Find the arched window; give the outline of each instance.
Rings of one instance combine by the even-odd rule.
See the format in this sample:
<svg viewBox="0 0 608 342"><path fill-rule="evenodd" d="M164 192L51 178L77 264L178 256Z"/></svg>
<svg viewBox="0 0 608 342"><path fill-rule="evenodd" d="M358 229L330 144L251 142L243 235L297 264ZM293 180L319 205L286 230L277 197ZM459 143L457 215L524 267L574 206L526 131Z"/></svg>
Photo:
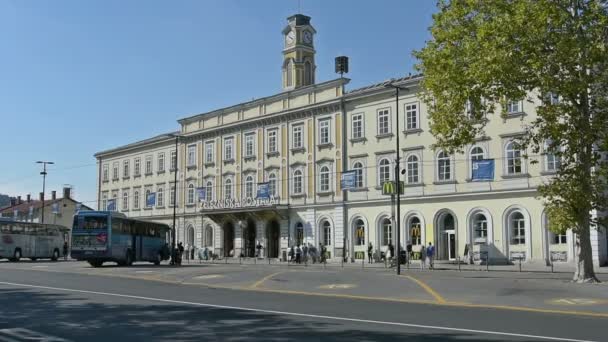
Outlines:
<svg viewBox="0 0 608 342"><path fill-rule="evenodd" d="M552 145L551 139L544 143L545 159L545 170L549 172L553 172L558 171L561 165L561 162L558 156L555 154L556 148L557 147L553 146Z"/></svg>
<svg viewBox="0 0 608 342"><path fill-rule="evenodd" d="M206 183L205 192L205 199L208 203L209 202L213 200L213 182L210 180L209 179Z"/></svg>
<svg viewBox="0 0 608 342"><path fill-rule="evenodd" d="M302 223L300 222L298 222L295 227L295 235L296 245L299 246L303 245L304 239L304 227Z"/></svg>
<svg viewBox="0 0 608 342"><path fill-rule="evenodd" d="M303 192L303 175L301 170L295 170L293 174L293 190L294 194L302 194Z"/></svg>
<svg viewBox="0 0 608 342"><path fill-rule="evenodd" d="M352 169L355 171L355 187L360 188L364 187L363 176L363 164L360 162L355 162Z"/></svg>
<svg viewBox="0 0 608 342"><path fill-rule="evenodd" d="M248 175L246 178L245 183L245 197L248 198L253 198L254 196L254 180L252 175Z"/></svg>
<svg viewBox="0 0 608 342"><path fill-rule="evenodd" d="M286 72L286 85L287 87L291 87L293 84L293 65L291 60L290 60L287 65Z"/></svg>
<svg viewBox="0 0 608 342"><path fill-rule="evenodd" d="M189 226L188 231L187 242L187 246L194 246L194 228L191 226Z"/></svg>
<svg viewBox="0 0 608 342"><path fill-rule="evenodd" d="M310 61L306 61L304 65L305 81L305 85L309 85L313 83L312 76L312 65Z"/></svg>
<svg viewBox="0 0 608 342"><path fill-rule="evenodd" d="M444 151L440 151L437 156L438 176L438 181L446 181L452 179L452 175L451 160L449 155Z"/></svg>
<svg viewBox="0 0 608 342"><path fill-rule="evenodd" d="M362 219L357 219L355 222L355 244L359 246L364 246L365 244L365 224Z"/></svg>
<svg viewBox="0 0 608 342"><path fill-rule="evenodd" d="M320 170L320 191L325 192L331 191L330 190L330 170L328 166L322 166Z"/></svg>
<svg viewBox="0 0 608 342"><path fill-rule="evenodd" d="M269 195L272 196L277 196L277 177L276 173L272 172L274 173L270 173L268 177L269 185Z"/></svg>
<svg viewBox="0 0 608 342"><path fill-rule="evenodd" d="M412 245L421 245L421 223L420 219L416 216L415 216L410 219L409 224L410 241Z"/></svg>
<svg viewBox="0 0 608 342"><path fill-rule="evenodd" d="M479 146L476 146L471 149L470 156L471 161L476 160L480 160L484 159L484 153L483 149Z"/></svg>
<svg viewBox="0 0 608 342"><path fill-rule="evenodd" d="M488 231L488 222L486 216L483 214L479 213L475 215L474 214L472 225L473 223L473 230L474 238L477 239L487 239Z"/></svg>
<svg viewBox="0 0 608 342"><path fill-rule="evenodd" d="M129 209L129 205L128 192L124 191L126 192L123 192L123 210L127 210Z"/></svg>
<svg viewBox="0 0 608 342"><path fill-rule="evenodd" d="M159 207L163 207L164 203L164 195L163 191L164 191L162 187L159 187L157 191L157 206Z"/></svg>
<svg viewBox="0 0 608 342"><path fill-rule="evenodd" d="M511 141L505 145L506 158L507 174L511 175L516 174L522 174L522 164L521 147L517 142Z"/></svg>
<svg viewBox="0 0 608 342"><path fill-rule="evenodd" d="M331 223L328 221L324 221L322 225L322 230L323 244L326 246L331 245Z"/></svg>
<svg viewBox="0 0 608 342"><path fill-rule="evenodd" d="M380 160L378 168L378 174L379 184L380 186L385 183L385 182L390 181L391 174L391 170L390 161L385 158Z"/></svg>
<svg viewBox="0 0 608 342"><path fill-rule="evenodd" d="M211 226L207 226L206 228L205 235L205 246L208 247L212 247L213 245L213 229Z"/></svg>
<svg viewBox="0 0 608 342"><path fill-rule="evenodd" d="M194 204L195 191L194 186L192 183L188 185L188 204Z"/></svg>
<svg viewBox="0 0 608 342"><path fill-rule="evenodd" d="M382 241L382 245L386 246L387 245L392 244L392 223L390 219L388 218L383 218L381 222Z"/></svg>
<svg viewBox="0 0 608 342"><path fill-rule="evenodd" d="M227 178L225 181L224 186L225 187L224 192L225 190L224 195L225 199L231 199L232 197L232 182L231 178Z"/></svg>
<svg viewBox="0 0 608 342"><path fill-rule="evenodd" d="M413 154L409 156L408 156L406 160L407 182L409 184L413 184L418 183L420 182L419 175L419 159L417 155Z"/></svg>
<svg viewBox="0 0 608 342"><path fill-rule="evenodd" d="M509 219L509 223L511 235L511 245L522 245L526 243L526 224L525 219L522 213L517 210L510 215Z"/></svg>
<svg viewBox="0 0 608 342"><path fill-rule="evenodd" d="M133 208L135 209L139 209L139 191L137 190L135 190L134 193Z"/></svg>

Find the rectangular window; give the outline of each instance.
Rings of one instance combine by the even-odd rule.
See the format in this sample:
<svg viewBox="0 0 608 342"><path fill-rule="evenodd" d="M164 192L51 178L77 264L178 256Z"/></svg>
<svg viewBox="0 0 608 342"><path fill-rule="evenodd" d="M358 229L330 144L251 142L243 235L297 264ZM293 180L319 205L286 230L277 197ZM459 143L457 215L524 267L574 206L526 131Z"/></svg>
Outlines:
<svg viewBox="0 0 608 342"><path fill-rule="evenodd" d="M109 166L110 165L107 164L103 165L103 171L102 180L105 181L109 181Z"/></svg>
<svg viewBox="0 0 608 342"><path fill-rule="evenodd" d="M196 166L196 145L189 145L187 148L187 163L188 167L191 167Z"/></svg>
<svg viewBox="0 0 608 342"><path fill-rule="evenodd" d="M245 157L253 157L255 153L254 154L255 148L255 133L245 134Z"/></svg>
<svg viewBox="0 0 608 342"><path fill-rule="evenodd" d="M140 174L140 162L141 162L139 157L134 159L134 174L135 176L139 176Z"/></svg>
<svg viewBox="0 0 608 342"><path fill-rule="evenodd" d="M152 174L152 156L150 155L151 156L146 156L145 165L145 171L146 175Z"/></svg>
<svg viewBox="0 0 608 342"><path fill-rule="evenodd" d="M171 171L175 171L177 168L177 153L176 151L172 151L171 154L171 166L170 164Z"/></svg>
<svg viewBox="0 0 608 342"><path fill-rule="evenodd" d="M157 203L157 207L163 207L164 205L164 190L162 186L159 186L157 190L156 197Z"/></svg>
<svg viewBox="0 0 608 342"><path fill-rule="evenodd" d="M269 153L273 153L277 152L278 146L277 147L278 141L278 130L274 129L268 131L268 151Z"/></svg>
<svg viewBox="0 0 608 342"><path fill-rule="evenodd" d="M104 192L102 196L102 201L100 210L107 210L108 193L106 192Z"/></svg>
<svg viewBox="0 0 608 342"><path fill-rule="evenodd" d="M210 141L205 143L205 163L209 164L214 162L214 154L215 146L214 142Z"/></svg>
<svg viewBox="0 0 608 342"><path fill-rule="evenodd" d="M171 185L170 189L170 193L169 196L170 196L169 200L170 206L174 206L175 202L175 196L176 198L175 189L175 185Z"/></svg>
<svg viewBox="0 0 608 342"><path fill-rule="evenodd" d="M129 160L124 160L123 163L123 178L126 178L130 176L129 164Z"/></svg>
<svg viewBox="0 0 608 342"><path fill-rule="evenodd" d="M234 139L231 137L229 138L225 138L224 141L224 160L232 160L234 159L233 152L233 143Z"/></svg>
<svg viewBox="0 0 608 342"><path fill-rule="evenodd" d="M113 165L113 172L112 176L113 180L117 180L119 177L119 164L118 162L114 162Z"/></svg>
<svg viewBox="0 0 608 342"><path fill-rule="evenodd" d="M416 103L412 104L406 104L405 106L406 124L406 130L418 129L419 127L418 112L418 105L419 104Z"/></svg>
<svg viewBox="0 0 608 342"><path fill-rule="evenodd" d="M507 103L507 113L510 114L514 114L522 112L521 103L522 102L518 101L509 100Z"/></svg>
<svg viewBox="0 0 608 342"><path fill-rule="evenodd" d="M390 116L389 111L388 109L378 110L378 135L385 135L390 133Z"/></svg>
<svg viewBox="0 0 608 342"><path fill-rule="evenodd" d="M363 115L361 114L357 114L352 116L352 138L355 139L359 139L364 137L363 132Z"/></svg>
<svg viewBox="0 0 608 342"><path fill-rule="evenodd" d="M567 242L567 235L565 234L557 234L553 233L553 238L552 243L555 244L566 244Z"/></svg>
<svg viewBox="0 0 608 342"><path fill-rule="evenodd" d="M165 170L165 154L162 152L158 154L158 172L164 172Z"/></svg>
<svg viewBox="0 0 608 342"><path fill-rule="evenodd" d="M303 146L303 125L297 125L292 127L292 134L293 148L302 148Z"/></svg>
<svg viewBox="0 0 608 342"><path fill-rule="evenodd" d="M319 144L323 145L326 144L330 144L331 141L330 136L330 119L327 119L319 121Z"/></svg>

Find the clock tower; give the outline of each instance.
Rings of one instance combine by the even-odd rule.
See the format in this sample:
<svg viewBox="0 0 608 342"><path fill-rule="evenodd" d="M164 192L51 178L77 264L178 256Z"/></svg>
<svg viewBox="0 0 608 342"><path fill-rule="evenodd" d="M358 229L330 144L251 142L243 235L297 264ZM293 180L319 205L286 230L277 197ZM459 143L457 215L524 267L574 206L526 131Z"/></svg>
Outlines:
<svg viewBox="0 0 608 342"><path fill-rule="evenodd" d="M315 83L315 53L313 41L315 30L310 24L310 17L301 14L297 14L287 18L288 22L287 26L282 31L284 38L282 77L283 90L291 90L310 85Z"/></svg>

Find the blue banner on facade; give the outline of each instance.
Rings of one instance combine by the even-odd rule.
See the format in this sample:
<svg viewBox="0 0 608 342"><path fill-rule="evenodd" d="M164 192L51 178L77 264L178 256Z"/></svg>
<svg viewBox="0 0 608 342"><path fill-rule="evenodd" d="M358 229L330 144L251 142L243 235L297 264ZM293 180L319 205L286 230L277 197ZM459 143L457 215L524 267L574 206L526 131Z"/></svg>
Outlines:
<svg viewBox="0 0 608 342"><path fill-rule="evenodd" d="M495 163L493 159L481 159L477 160L472 160L472 181L489 181L494 180L494 167Z"/></svg>
<svg viewBox="0 0 608 342"><path fill-rule="evenodd" d="M204 188L196 188L198 196L198 201L201 202L206 200L206 189Z"/></svg>
<svg viewBox="0 0 608 342"><path fill-rule="evenodd" d="M109 211L116 211L116 200L114 199L109 199L107 202L107 206L106 210Z"/></svg>
<svg viewBox="0 0 608 342"><path fill-rule="evenodd" d="M59 204L60 203L56 202L52 204L52 213L55 214L59 214Z"/></svg>
<svg viewBox="0 0 608 342"><path fill-rule="evenodd" d="M147 196L146 201L146 205L147 207L151 207L155 205L156 199L156 193L149 193Z"/></svg>
<svg viewBox="0 0 608 342"><path fill-rule="evenodd" d="M257 189L257 193L256 198L259 199L268 199L270 198L269 183L258 183Z"/></svg>
<svg viewBox="0 0 608 342"><path fill-rule="evenodd" d="M341 187L343 190L356 189L356 181L357 171L353 170L349 171L346 171L342 173L341 178Z"/></svg>

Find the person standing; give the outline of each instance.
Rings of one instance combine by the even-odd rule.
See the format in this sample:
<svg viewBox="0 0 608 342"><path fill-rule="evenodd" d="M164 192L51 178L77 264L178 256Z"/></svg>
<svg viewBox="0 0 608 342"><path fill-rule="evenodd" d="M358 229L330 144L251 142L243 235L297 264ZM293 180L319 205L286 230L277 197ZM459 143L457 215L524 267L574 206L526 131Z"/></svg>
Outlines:
<svg viewBox="0 0 608 342"><path fill-rule="evenodd" d="M368 255L368 263L373 263L373 246L371 242L369 242L368 245L367 253Z"/></svg>
<svg viewBox="0 0 608 342"><path fill-rule="evenodd" d="M434 251L435 249L431 242L429 242L426 252L427 258L429 262L429 268L432 269L433 269Z"/></svg>
<svg viewBox="0 0 608 342"><path fill-rule="evenodd" d="M302 252L303 260L306 264L308 257L308 247L305 243L302 248Z"/></svg>
<svg viewBox="0 0 608 342"><path fill-rule="evenodd" d="M69 242L65 241L63 247L63 252L64 260L67 260L68 256L68 250L69 248L68 243Z"/></svg>
<svg viewBox="0 0 608 342"><path fill-rule="evenodd" d="M426 249L424 245L423 244L420 251L420 255L421 269L424 269L426 261Z"/></svg>
<svg viewBox="0 0 608 342"><path fill-rule="evenodd" d="M301 247L298 245L296 248L296 263L299 264L301 263L301 259L302 251Z"/></svg>

